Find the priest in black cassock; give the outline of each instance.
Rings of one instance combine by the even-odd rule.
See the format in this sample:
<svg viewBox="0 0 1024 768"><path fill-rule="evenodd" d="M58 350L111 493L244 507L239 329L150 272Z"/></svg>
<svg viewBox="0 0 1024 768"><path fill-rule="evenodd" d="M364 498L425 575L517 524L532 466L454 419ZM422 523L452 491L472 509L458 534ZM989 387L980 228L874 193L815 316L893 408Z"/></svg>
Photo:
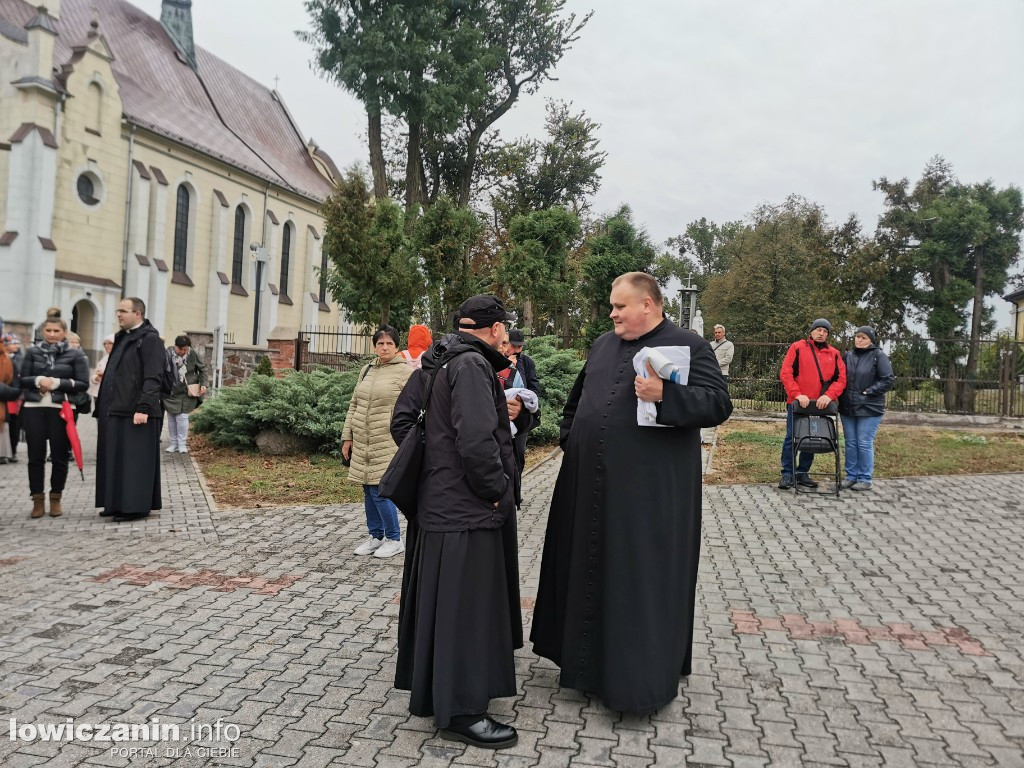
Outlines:
<svg viewBox="0 0 1024 768"><path fill-rule="evenodd" d="M166 354L158 332L145 317L146 306L140 298L132 297L121 300L116 311L120 328L101 380L95 412L98 421L96 506L103 508L99 516L113 517L115 522L138 520L149 516L151 511L161 509L160 446L163 418L161 382Z"/></svg>
<svg viewBox="0 0 1024 768"><path fill-rule="evenodd" d="M567 400L559 437L564 456L552 497L531 637L535 652L561 666L561 685L599 695L610 709L649 713L676 698L680 676L691 672L692 637L701 530L701 473L700 428L718 426L731 415L732 405L715 356L706 340L664 318L662 293L651 275L635 272L622 275L613 282L610 300L614 330L599 337ZM633 358L643 347L689 347L690 373L686 385L660 379L648 366L648 379L636 376ZM656 404L658 426L638 426L638 400Z"/></svg>

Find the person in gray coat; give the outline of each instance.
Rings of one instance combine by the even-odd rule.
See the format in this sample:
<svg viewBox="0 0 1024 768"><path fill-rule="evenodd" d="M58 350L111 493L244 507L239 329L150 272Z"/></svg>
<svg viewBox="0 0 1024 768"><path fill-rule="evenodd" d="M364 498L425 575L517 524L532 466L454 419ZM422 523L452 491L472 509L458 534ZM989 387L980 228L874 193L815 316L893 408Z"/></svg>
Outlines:
<svg viewBox="0 0 1024 768"><path fill-rule="evenodd" d="M885 411L885 393L892 389L894 381L893 369L889 357L876 345L877 337L875 330L868 326L861 326L855 331L854 348L846 353L845 361L847 378L846 387L839 400L839 406L845 441L845 480L842 487L858 491L871 491L874 467L874 440Z"/></svg>
<svg viewBox="0 0 1024 768"><path fill-rule="evenodd" d="M167 349L167 353L174 362L178 380L171 394L163 398L163 402L169 434L169 444L166 453L188 453L187 439L189 426L189 414L199 406L207 390L208 381L205 363L192 347L190 338L186 335L180 335L175 338L174 346Z"/></svg>

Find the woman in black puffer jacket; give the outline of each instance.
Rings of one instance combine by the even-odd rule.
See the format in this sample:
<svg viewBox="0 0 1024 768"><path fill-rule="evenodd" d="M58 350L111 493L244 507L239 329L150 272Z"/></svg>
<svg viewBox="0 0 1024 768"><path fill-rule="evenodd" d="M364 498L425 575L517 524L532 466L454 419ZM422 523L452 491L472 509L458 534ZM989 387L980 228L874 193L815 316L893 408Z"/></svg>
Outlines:
<svg viewBox="0 0 1024 768"><path fill-rule="evenodd" d="M857 491L869 491L872 487L874 464L874 440L885 411L885 393L892 389L894 381L893 369L889 358L876 344L876 334L873 328L864 325L855 331L854 348L846 353L845 361L847 378L846 388L839 399L839 405L845 441L845 463L846 479L842 486Z"/></svg>
<svg viewBox="0 0 1024 768"><path fill-rule="evenodd" d="M43 326L43 343L28 349L22 366L20 384L25 399L20 414L27 439L29 484L33 502L32 519L44 516L45 463L48 443L52 462L50 493L50 515L56 517L62 515L61 498L68 471L70 445L66 433L66 425L61 416L61 408L65 399L88 390L89 366L83 350L71 348L66 339L67 327L65 321L58 317L48 317Z"/></svg>

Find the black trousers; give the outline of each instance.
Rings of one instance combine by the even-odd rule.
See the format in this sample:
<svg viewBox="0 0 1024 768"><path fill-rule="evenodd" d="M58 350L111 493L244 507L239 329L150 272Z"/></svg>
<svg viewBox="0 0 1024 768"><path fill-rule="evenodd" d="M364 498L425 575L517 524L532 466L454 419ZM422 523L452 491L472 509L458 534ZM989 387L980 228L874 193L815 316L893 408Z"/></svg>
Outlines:
<svg viewBox="0 0 1024 768"><path fill-rule="evenodd" d="M7 418L7 422L12 454L16 456L17 452L17 448L20 438L20 434L22 427L20 412L18 415L8 414Z"/></svg>
<svg viewBox="0 0 1024 768"><path fill-rule="evenodd" d="M30 490L32 494L45 493L45 464L48 444L52 466L50 484L50 492L59 493L64 489L68 472L70 444L67 437L66 425L61 417L59 409L51 407L38 407L32 408L23 406L20 414L28 448L28 469Z"/></svg>

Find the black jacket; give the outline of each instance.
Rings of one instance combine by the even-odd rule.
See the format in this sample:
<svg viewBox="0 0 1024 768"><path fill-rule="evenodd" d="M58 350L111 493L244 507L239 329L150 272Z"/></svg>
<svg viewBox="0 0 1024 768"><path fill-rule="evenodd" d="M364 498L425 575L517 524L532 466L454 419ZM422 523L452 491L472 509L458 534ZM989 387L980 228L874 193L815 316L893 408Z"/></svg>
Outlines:
<svg viewBox="0 0 1024 768"><path fill-rule="evenodd" d="M430 531L456 531L500 528L514 511L519 479L513 452L506 400L496 374L508 366L508 361L497 351L470 335L455 332L447 335L424 352L420 370L414 373L396 403L391 424L391 434L399 445L416 422L429 376L444 357L449 359L437 373L426 417L426 447L421 477L417 522L422 529Z"/></svg>
<svg viewBox="0 0 1024 768"><path fill-rule="evenodd" d="M542 393L541 386L536 370L536 366L534 360L528 355L523 352L518 355L516 368L521 374L526 387L536 393L540 397Z"/></svg>
<svg viewBox="0 0 1024 768"><path fill-rule="evenodd" d="M40 346L32 346L27 349L21 366L20 385L26 402L40 402L42 395L35 382L37 377L44 376L58 378L60 382L58 390L51 392L51 400L56 403L63 403L68 394L74 395L88 390L89 368L88 361L83 351L69 346L54 356L52 368L48 356Z"/></svg>
<svg viewBox="0 0 1024 768"><path fill-rule="evenodd" d="M894 380L893 368L887 355L875 344L863 350L854 349L846 352L845 361L847 380L846 387L839 400L839 409L842 414L855 417L884 415L885 409L885 393L893 388Z"/></svg>
<svg viewBox="0 0 1024 768"><path fill-rule="evenodd" d="M158 332L146 319L137 330L118 332L105 369L97 399L97 415L101 418L105 416L130 416L137 412L146 414L152 417L162 417L161 384L166 353Z"/></svg>

